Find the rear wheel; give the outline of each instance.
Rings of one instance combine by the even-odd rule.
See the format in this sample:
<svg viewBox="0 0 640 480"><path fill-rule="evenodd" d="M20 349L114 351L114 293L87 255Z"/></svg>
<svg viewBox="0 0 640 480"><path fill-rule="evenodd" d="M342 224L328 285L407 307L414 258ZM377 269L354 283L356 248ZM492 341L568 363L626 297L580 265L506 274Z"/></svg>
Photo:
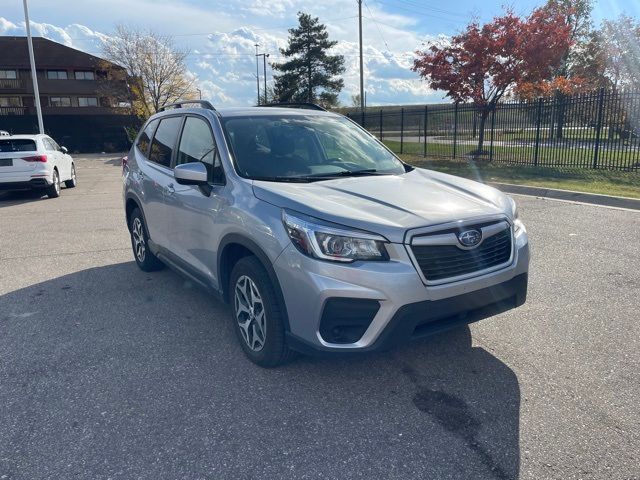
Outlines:
<svg viewBox="0 0 640 480"><path fill-rule="evenodd" d="M71 169L71 179L66 181L65 180L65 184L66 188L73 188L77 186L77 179L75 166L76 165L72 164Z"/></svg>
<svg viewBox="0 0 640 480"><path fill-rule="evenodd" d="M148 236L142 213L137 207L132 213L130 219L131 240L134 257L137 264L140 269L146 272L156 271L162 269L165 265L150 251L148 244Z"/></svg>
<svg viewBox="0 0 640 480"><path fill-rule="evenodd" d="M284 327L285 315L278 302L274 287L264 267L256 257L251 256L240 259L235 265L231 274L229 289L232 302L232 311L234 326L242 348L249 359L258 365L264 367L274 367L287 362L294 356L294 352L287 347L285 340L285 331Z"/></svg>
<svg viewBox="0 0 640 480"><path fill-rule="evenodd" d="M61 188L59 175L57 169L54 169L52 178L53 182L47 189L46 192L49 198L56 198L60 196L60 190Z"/></svg>

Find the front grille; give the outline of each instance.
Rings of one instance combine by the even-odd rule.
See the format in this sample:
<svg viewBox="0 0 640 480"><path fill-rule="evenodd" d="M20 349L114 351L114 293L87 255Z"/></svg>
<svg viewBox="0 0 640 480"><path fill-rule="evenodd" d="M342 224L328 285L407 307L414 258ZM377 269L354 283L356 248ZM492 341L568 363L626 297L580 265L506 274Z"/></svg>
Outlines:
<svg viewBox="0 0 640 480"><path fill-rule="evenodd" d="M412 246L413 254L425 278L429 281L436 281L468 274L495 267L508 262L511 257L512 244L510 228L506 229L486 239L476 248L469 250L464 250L454 245L436 245Z"/></svg>

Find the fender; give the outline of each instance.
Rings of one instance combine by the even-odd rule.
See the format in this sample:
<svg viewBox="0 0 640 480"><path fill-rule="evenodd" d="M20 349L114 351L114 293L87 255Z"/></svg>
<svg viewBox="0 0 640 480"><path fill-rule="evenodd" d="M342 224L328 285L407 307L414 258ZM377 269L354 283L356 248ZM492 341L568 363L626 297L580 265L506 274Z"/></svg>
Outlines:
<svg viewBox="0 0 640 480"><path fill-rule="evenodd" d="M125 198L125 219L127 223L127 228L130 229L130 227L126 210L126 206L129 200L133 200L136 204L142 215L145 225L147 225L146 219L144 211L142 207L142 203L137 195L131 191L127 191Z"/></svg>
<svg viewBox="0 0 640 480"><path fill-rule="evenodd" d="M265 252L252 240L240 234L234 233L230 233L223 237L218 247L217 262L217 273L219 281L219 287L225 301L229 303L229 290L228 285L223 285L225 279L231 272L223 271L226 267L222 261L222 255L226 247L231 244L238 244L250 251L253 255L257 257L267 272L274 288L279 305L285 316L285 331L290 331L288 315L284 298L280 284L271 261Z"/></svg>

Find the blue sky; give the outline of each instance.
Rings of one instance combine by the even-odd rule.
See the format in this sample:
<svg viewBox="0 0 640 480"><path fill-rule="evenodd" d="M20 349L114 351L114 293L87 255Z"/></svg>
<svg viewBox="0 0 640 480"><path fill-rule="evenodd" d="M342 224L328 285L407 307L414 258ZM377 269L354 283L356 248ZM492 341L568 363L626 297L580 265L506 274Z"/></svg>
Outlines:
<svg viewBox="0 0 640 480"><path fill-rule="evenodd" d="M277 59L278 49L286 44L287 28L296 25L296 12L304 11L319 17L327 25L331 38L340 41L335 50L346 58L345 89L340 100L349 104L350 95L358 91L357 1L353 0L67 0L60 2L49 0L29 0L31 19L34 25L34 33L98 55L101 43L119 22L173 35L178 44L189 47L192 52L188 59L188 67L206 97L221 105L248 105L255 101L255 42L260 43L262 51L270 52L272 59ZM424 41L459 32L473 17L485 21L501 13L505 5L524 15L543 2L528 0L513 0L505 3L476 0L434 0L427 2L419 0L367 0L363 6L366 84L368 104L422 103L439 100L443 95L428 90L409 69L413 53ZM3 0L0 15L0 35L19 35L25 33L22 0ZM614 17L622 12L640 18L640 0L601 0L595 3L594 22ZM270 68L266 76L271 80Z"/></svg>

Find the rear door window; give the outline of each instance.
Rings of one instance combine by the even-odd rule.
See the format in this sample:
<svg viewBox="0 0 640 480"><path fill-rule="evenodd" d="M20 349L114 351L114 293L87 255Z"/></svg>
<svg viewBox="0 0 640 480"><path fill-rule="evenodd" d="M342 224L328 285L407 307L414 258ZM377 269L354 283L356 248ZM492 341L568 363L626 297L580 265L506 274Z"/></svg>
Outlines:
<svg viewBox="0 0 640 480"><path fill-rule="evenodd" d="M154 132L158 124L158 120L154 120L149 123L140 135L136 144L137 148L146 156L148 156L149 145Z"/></svg>
<svg viewBox="0 0 640 480"><path fill-rule="evenodd" d="M153 162L168 168L170 167L173 153L179 133L181 124L183 118L177 116L162 119L155 133L151 146L149 156L149 160Z"/></svg>
<svg viewBox="0 0 640 480"><path fill-rule="evenodd" d="M0 139L0 152L4 153L9 152L13 152L36 151L37 149L36 144L34 140L26 139L14 139L8 140Z"/></svg>

